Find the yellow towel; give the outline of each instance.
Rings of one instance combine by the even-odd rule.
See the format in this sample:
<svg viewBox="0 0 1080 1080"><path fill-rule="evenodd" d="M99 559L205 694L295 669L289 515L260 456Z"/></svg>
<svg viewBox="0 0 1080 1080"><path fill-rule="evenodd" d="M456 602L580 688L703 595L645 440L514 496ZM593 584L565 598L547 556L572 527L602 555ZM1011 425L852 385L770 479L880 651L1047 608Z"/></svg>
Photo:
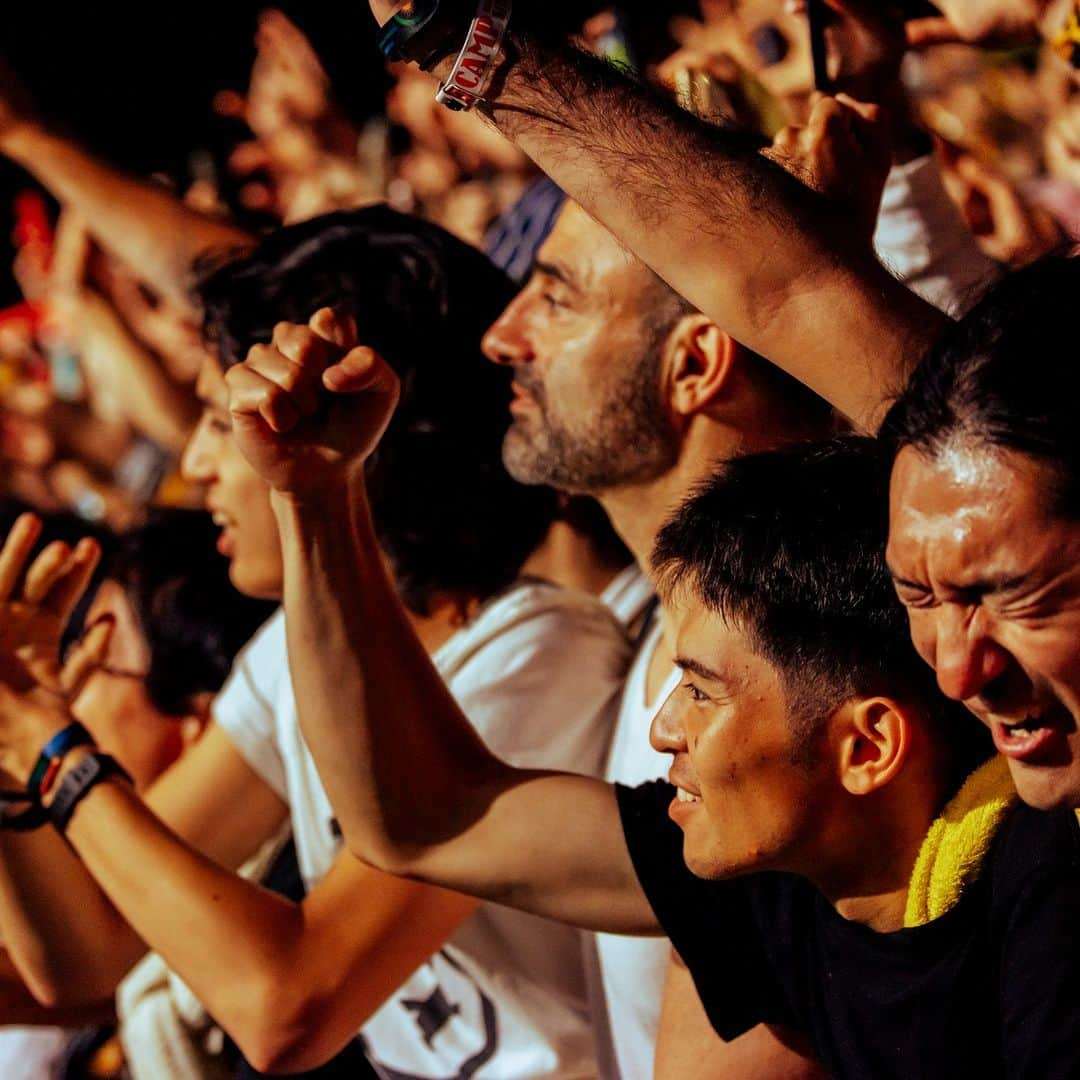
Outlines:
<svg viewBox="0 0 1080 1080"><path fill-rule="evenodd" d="M1018 798L1005 759L996 755L971 775L933 823L919 852L909 887L904 923L906 927L920 926L945 914L959 901L966 886L977 878L992 840Z"/></svg>

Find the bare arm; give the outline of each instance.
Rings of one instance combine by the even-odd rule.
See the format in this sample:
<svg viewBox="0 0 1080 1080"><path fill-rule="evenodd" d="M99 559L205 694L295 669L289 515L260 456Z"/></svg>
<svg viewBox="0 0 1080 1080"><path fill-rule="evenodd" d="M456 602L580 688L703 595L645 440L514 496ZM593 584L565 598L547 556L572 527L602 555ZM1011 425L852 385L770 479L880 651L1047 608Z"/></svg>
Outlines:
<svg viewBox="0 0 1080 1080"><path fill-rule="evenodd" d="M689 1080L694 1077L749 1076L770 1080L824 1080L826 1075L820 1065L810 1057L808 1049L794 1046L794 1037L762 1024L731 1042L725 1042L716 1034L705 1012L689 972L673 949L665 983L656 1052L654 1075L657 1080Z"/></svg>
<svg viewBox="0 0 1080 1080"><path fill-rule="evenodd" d="M383 433L397 400L397 379L381 359L355 344L355 330L324 308L307 327L279 325L271 345L256 348L227 374L234 437L249 460L273 489L285 563L285 604L289 659L301 723L349 846L363 859L383 869L584 926L633 932L655 930L656 922L638 884L623 839L612 787L575 775L515 770L494 757L477 736L420 644L383 565L363 487L362 466Z"/></svg>
<svg viewBox="0 0 1080 1080"><path fill-rule="evenodd" d="M862 427L875 429L883 414L883 400L900 389L907 374L944 323L943 316L895 281L854 237L845 217L738 137L696 120L601 62L566 47L554 48L519 35L517 56L505 70L493 99L492 114L499 129L524 149L543 170L660 275L726 331L812 387Z"/></svg>
<svg viewBox="0 0 1080 1080"><path fill-rule="evenodd" d="M101 875L76 841L72 825L70 847L49 827L24 835L0 833L0 930L13 958L35 996L48 1005L79 1005L107 998L148 947L147 925L130 919L131 911L109 887L110 877ZM171 831L131 792L134 822L151 821L153 826L124 828L119 820L90 834L89 843L104 866L116 862L139 884L141 895L166 885L169 848L159 842L165 835L178 847L185 843L204 853L196 858L231 877L221 864L235 866L248 857L281 823L286 812L280 801L242 759L222 733L215 727L152 788L147 800L160 811L175 831ZM36 747L65 722L62 717L41 715L33 706L19 704L19 725L27 725L37 714L42 734L28 743ZM158 914L165 922L174 918L190 929L182 914L191 907L157 893ZM203 928L188 943L206 940Z"/></svg>
<svg viewBox="0 0 1080 1080"><path fill-rule="evenodd" d="M11 72L0 61L0 152L27 170L63 204L79 212L100 244L132 266L157 291L190 311L193 303L190 293L192 264L200 255L219 249L226 250L249 244L252 238L243 230L194 212L162 187L129 176L101 161L73 141L56 133L39 121Z"/></svg>

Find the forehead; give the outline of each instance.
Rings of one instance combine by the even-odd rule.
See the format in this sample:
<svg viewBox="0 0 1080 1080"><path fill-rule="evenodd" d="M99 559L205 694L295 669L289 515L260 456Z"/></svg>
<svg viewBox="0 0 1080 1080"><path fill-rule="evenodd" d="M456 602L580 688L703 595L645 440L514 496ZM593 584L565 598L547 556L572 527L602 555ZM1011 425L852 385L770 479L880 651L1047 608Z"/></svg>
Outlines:
<svg viewBox="0 0 1080 1080"><path fill-rule="evenodd" d="M670 605L670 614L676 629L677 652L680 662L694 663L702 670L716 676L733 690L770 687L780 690L779 675L770 663L755 651L751 637L736 623L724 618L681 590L681 594Z"/></svg>
<svg viewBox="0 0 1080 1080"><path fill-rule="evenodd" d="M568 272L584 292L607 291L615 287L640 289L649 276L645 266L624 248L609 231L599 224L574 202L568 202L561 212L551 233L538 253L538 263L552 265Z"/></svg>
<svg viewBox="0 0 1080 1080"><path fill-rule="evenodd" d="M928 455L910 446L901 450L894 465L890 488L889 563L897 571L920 569L921 574L938 575L956 585L973 584L983 576L1012 577L1045 560L1052 547L1059 546L1065 533L1080 531L1048 512L1049 468L1023 454L982 444L956 443Z"/></svg>

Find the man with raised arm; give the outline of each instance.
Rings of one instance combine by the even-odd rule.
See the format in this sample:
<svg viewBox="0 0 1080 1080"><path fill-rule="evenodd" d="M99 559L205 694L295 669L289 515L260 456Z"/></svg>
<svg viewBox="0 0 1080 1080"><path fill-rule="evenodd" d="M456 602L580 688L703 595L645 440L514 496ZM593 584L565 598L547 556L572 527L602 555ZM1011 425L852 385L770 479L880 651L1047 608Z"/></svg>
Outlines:
<svg viewBox="0 0 1080 1080"><path fill-rule="evenodd" d="M897 390L943 323L943 317L890 276L852 232L849 216L804 187L740 136L700 122L605 63L553 40L561 9L522 1L511 15L498 66L482 102L501 131L519 145L557 183L688 301L737 339L799 378L863 428L875 429L884 412L883 401ZM436 74L447 76L468 29L463 22L428 59ZM376 17L384 22L396 5L371 0ZM865 0L835 0L838 9L857 8ZM468 5L444 3L443 11L463 12ZM397 54L413 58L407 43Z"/></svg>
<svg viewBox="0 0 1080 1080"><path fill-rule="evenodd" d="M1000 790L1001 764L994 759L961 788L962 780L990 751L977 726L942 698L909 641L883 559L885 529L882 464L864 439L775 452L732 461L681 508L661 533L655 559L664 594L677 610L678 663L686 678L653 725L653 745L673 756L671 783L627 789L568 773L516 770L495 759L470 732L402 616L375 544L360 465L375 448L397 400L397 380L375 353L352 342L329 350L314 334L288 358L259 354L231 376L231 409L240 446L272 487L284 547L286 625L301 722L351 849L380 867L586 927L626 933L668 933L691 971L713 1026L728 1039L763 1021L793 1025L807 1034L831 1075L847 1076L1053 1075L1075 1063L1079 931L1070 913L1080 896L1079 828L1073 815L1039 818ZM927 833L952 821L966 828L942 843L973 843L968 872L959 876L922 849ZM352 398L314 403L327 390ZM348 492L353 515L335 512Z"/></svg>

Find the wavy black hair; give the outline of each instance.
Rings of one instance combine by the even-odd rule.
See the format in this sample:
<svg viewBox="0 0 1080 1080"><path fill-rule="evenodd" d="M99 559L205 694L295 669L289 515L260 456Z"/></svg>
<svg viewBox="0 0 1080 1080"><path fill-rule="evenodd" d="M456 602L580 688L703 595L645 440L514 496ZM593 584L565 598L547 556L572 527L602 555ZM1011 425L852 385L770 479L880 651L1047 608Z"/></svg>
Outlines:
<svg viewBox="0 0 1080 1080"><path fill-rule="evenodd" d="M886 563L888 457L878 441L848 436L734 459L703 484L662 529L652 557L660 593L672 599L688 595L749 636L752 648L780 674L798 743L808 760L822 722L847 700L880 694L918 706L948 750L951 788L993 752L987 732L963 706L941 695L932 672L912 646L906 615L896 596Z"/></svg>
<svg viewBox="0 0 1080 1080"><path fill-rule="evenodd" d="M379 351L402 379L402 402L380 447L368 464L368 487L379 541L391 560L402 599L415 613L426 614L434 594L441 591L487 598L506 587L543 536L555 513L555 494L548 489L520 486L509 477L501 464L501 445L509 423L510 375L481 356L480 338L514 296L515 286L485 256L434 225L379 206L327 215L271 233L248 254L204 275L198 289L205 314L205 330L226 367L241 361L253 344L269 342L278 321L304 322L326 305L355 318L362 341Z"/></svg>

